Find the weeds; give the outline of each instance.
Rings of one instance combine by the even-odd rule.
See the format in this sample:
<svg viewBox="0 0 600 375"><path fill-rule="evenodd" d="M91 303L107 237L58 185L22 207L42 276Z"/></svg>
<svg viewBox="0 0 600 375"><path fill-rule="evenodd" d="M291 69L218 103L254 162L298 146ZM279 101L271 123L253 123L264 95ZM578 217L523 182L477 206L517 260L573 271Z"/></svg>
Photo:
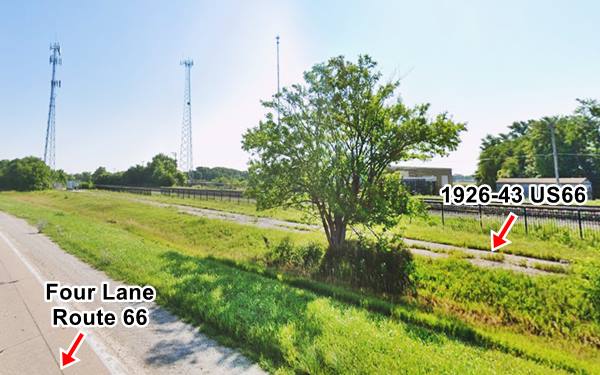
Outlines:
<svg viewBox="0 0 600 375"><path fill-rule="evenodd" d="M491 373L497 372L546 374L556 372L552 365L544 365L495 350L468 345L443 334L370 313L362 308L353 307L251 272L242 271L218 260L192 254L185 246L179 247L172 242L148 241L133 224L129 230L107 223L104 217L94 218L73 213L62 217L49 215L51 208L38 208L22 203L16 211L30 219L43 218L49 220L48 234L63 248L115 278L134 284L151 284L157 289L157 301L188 321L202 326L204 330L219 338L226 336L229 343L236 343L271 372L322 373ZM164 210L152 208L146 212L151 216ZM2 209L10 209L15 207L0 201ZM64 228L63 235L54 230L58 225ZM110 264L102 260L111 257Z"/></svg>
<svg viewBox="0 0 600 375"><path fill-rule="evenodd" d="M540 270L548 272L557 273L566 273L568 272L567 268L561 265L549 264L550 263L533 262L530 267Z"/></svg>
<svg viewBox="0 0 600 375"><path fill-rule="evenodd" d="M409 345L386 339L388 319L366 311L382 312L388 315L393 304L343 287L329 285L284 274L268 273L256 262L268 253L269 247L280 242L288 235L283 232L182 215L171 209L149 207L113 197L98 199L84 194L74 195L67 201L57 200L54 193L0 194L0 208L36 220L48 220L51 224L46 231L64 248L115 277L133 283L149 283L159 287L160 302L190 321L208 324L266 362L266 367L274 371L281 367L296 372L308 371L318 365L330 372L356 371L380 372L382 364L412 372L425 371L417 363L411 364L393 354L394 348L412 352L422 350L420 346ZM497 334L504 332L502 326L540 336L580 338L582 342L598 343L600 310L600 277L595 276L592 266L583 277L579 268L565 277L547 276L534 278L502 270L483 270L457 259L436 260L416 258L414 262L418 284L419 300L432 301L430 306L416 306L414 312L399 305L397 318L426 327L468 340L470 325L479 322ZM284 317L299 306L290 302L291 295L307 295L318 301L324 295L362 307L352 308L334 301L315 314L322 319L317 325L305 315L291 319ZM357 320L370 327L364 336L347 340L380 348L388 354L371 358L372 351L349 347L344 334L326 324L330 318L336 321L349 319L348 329L356 329L351 323ZM435 362L434 372L487 372L486 367L478 362L466 370L452 348L447 353L435 354L430 358L418 356L418 360ZM558 356L569 365L565 369L579 368L576 351L565 344L565 353L549 352L542 345L528 352L540 363ZM212 289L237 283L246 288L243 295L225 294L217 299L239 307L239 312L210 303L219 294ZM321 240L312 233L292 233L288 236L295 247ZM426 331L426 335L416 338L422 344L431 338L451 345L462 345L444 335ZM512 354L514 342L529 351L526 337L514 334L506 341L501 340ZM181 255L181 266L167 270L166 258L159 256L167 252ZM506 372L526 372L530 370L509 365L501 358L497 367ZM444 312L464 328L451 325L446 318L438 320L426 311ZM489 355L495 351L485 350L468 355ZM197 299L209 299L200 307L195 305ZM356 365L352 356L363 359L364 363ZM237 322L237 314L251 314ZM323 312L333 305L333 316ZM328 353L324 348L330 344L336 349ZM184 289L177 286L184 280L189 281ZM329 355L335 355L337 360L331 365ZM457 318L470 322L467 328ZM313 330L322 331L324 335L315 335ZM54 213L63 211L68 214L59 216ZM116 225L107 223L109 219L115 220ZM491 318L495 326L487 327ZM209 279L221 281L206 284ZM461 363L448 365L448 360ZM407 326L409 332L418 327ZM270 282L263 285L265 276ZM345 315L347 310L356 315Z"/></svg>
<svg viewBox="0 0 600 375"><path fill-rule="evenodd" d="M489 254L485 254L480 256L480 258L489 261L503 263L505 259L505 257L503 254L495 253L491 253Z"/></svg>

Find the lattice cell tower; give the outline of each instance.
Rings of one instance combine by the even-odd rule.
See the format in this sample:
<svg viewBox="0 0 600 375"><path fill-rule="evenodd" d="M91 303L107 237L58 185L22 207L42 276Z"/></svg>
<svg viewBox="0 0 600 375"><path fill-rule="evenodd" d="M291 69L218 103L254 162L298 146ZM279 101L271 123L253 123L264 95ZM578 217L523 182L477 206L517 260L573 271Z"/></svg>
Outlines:
<svg viewBox="0 0 600 375"><path fill-rule="evenodd" d="M56 42L50 45L50 49L51 53L49 61L52 66L52 75L50 89L50 97L47 124L44 153L44 161L51 169L55 169L55 105L57 89L61 86L61 81L56 79L56 66L62 64L61 52L59 43Z"/></svg>
<svg viewBox="0 0 600 375"><path fill-rule="evenodd" d="M192 152L192 133L191 110L191 89L190 78L191 68L193 65L193 60L187 59L180 62L185 69L184 105L182 126L181 145L179 159L179 165L181 170L188 173L188 182L192 182L193 161Z"/></svg>

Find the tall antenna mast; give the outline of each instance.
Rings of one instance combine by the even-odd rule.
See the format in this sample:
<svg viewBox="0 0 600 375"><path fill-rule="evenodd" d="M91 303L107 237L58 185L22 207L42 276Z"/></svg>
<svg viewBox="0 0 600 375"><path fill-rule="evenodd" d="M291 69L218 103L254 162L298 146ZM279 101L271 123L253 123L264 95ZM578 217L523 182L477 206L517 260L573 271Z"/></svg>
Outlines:
<svg viewBox="0 0 600 375"><path fill-rule="evenodd" d="M278 34L276 37L277 61L277 100L278 108L277 110L278 126L280 122L280 112L279 108L280 100L280 66L279 62L280 58L279 47L280 41L280 37Z"/></svg>
<svg viewBox="0 0 600 375"><path fill-rule="evenodd" d="M193 60L189 59L180 61L180 65L184 66L185 70L184 102L180 154L180 169L188 174L188 183L192 184L193 172L192 145L192 134L191 111L191 89L190 78L191 68L193 65Z"/></svg>
<svg viewBox="0 0 600 375"><path fill-rule="evenodd" d="M62 60L60 46L58 42L56 42L50 45L50 49L51 53L49 61L52 66L52 73L50 89L50 97L47 124L44 153L44 161L51 169L55 169L55 111L56 89L61 87L61 81L56 79L56 65L62 65Z"/></svg>

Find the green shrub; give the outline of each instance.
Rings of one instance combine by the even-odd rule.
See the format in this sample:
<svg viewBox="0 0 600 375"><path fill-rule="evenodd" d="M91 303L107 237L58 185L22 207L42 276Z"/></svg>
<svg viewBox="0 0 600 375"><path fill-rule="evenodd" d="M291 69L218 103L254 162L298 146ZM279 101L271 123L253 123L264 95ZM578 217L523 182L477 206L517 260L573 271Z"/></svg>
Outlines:
<svg viewBox="0 0 600 375"><path fill-rule="evenodd" d="M548 272L557 273L566 273L568 272L567 268L561 265L554 264L550 264L538 262L535 262L530 266L536 269Z"/></svg>
<svg viewBox="0 0 600 375"><path fill-rule="evenodd" d="M0 190L12 190L23 191L44 190L52 187L53 179L53 172L41 159L31 156L25 158L10 160L0 160Z"/></svg>
<svg viewBox="0 0 600 375"><path fill-rule="evenodd" d="M416 294L414 275L414 266L412 254L406 249L401 241L383 239L376 241L362 239L360 240L350 240L342 247L328 249L320 266L320 275L329 281L348 283L353 286L361 288L367 288L376 292L394 295Z"/></svg>
<svg viewBox="0 0 600 375"><path fill-rule="evenodd" d="M295 246L289 237L285 237L281 242L269 250L266 256L266 262L269 266L304 273L310 273L316 269L322 259L324 251L322 247L317 243L312 242L305 245Z"/></svg>
<svg viewBox="0 0 600 375"><path fill-rule="evenodd" d="M592 312L596 320L600 322L600 265L596 261L587 266L583 273L588 282L589 282L586 294L591 302L593 312Z"/></svg>
<svg viewBox="0 0 600 375"><path fill-rule="evenodd" d="M89 181L84 181L79 184L78 189L93 189L94 187L93 182Z"/></svg>
<svg viewBox="0 0 600 375"><path fill-rule="evenodd" d="M503 254L495 253L488 253L490 254L485 254L480 257L482 259L494 262L500 262L500 263L504 262L505 257L504 256Z"/></svg>

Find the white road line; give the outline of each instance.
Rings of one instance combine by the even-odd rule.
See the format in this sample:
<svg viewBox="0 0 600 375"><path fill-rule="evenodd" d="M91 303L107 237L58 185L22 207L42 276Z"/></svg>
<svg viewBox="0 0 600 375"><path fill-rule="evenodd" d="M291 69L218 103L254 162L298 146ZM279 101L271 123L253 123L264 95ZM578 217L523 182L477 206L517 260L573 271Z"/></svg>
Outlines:
<svg viewBox="0 0 600 375"><path fill-rule="evenodd" d="M95 339L93 335L91 335L89 331L82 329L80 330L86 333L86 341L104 365L110 372L112 374L118 375L123 374L127 374L122 364L115 358L111 355L105 345L100 341ZM18 249L10 239L0 231L0 237L35 277L43 288L46 281L40 273L26 258ZM60 307L67 308L70 310L76 310L68 303L61 302L57 303Z"/></svg>

